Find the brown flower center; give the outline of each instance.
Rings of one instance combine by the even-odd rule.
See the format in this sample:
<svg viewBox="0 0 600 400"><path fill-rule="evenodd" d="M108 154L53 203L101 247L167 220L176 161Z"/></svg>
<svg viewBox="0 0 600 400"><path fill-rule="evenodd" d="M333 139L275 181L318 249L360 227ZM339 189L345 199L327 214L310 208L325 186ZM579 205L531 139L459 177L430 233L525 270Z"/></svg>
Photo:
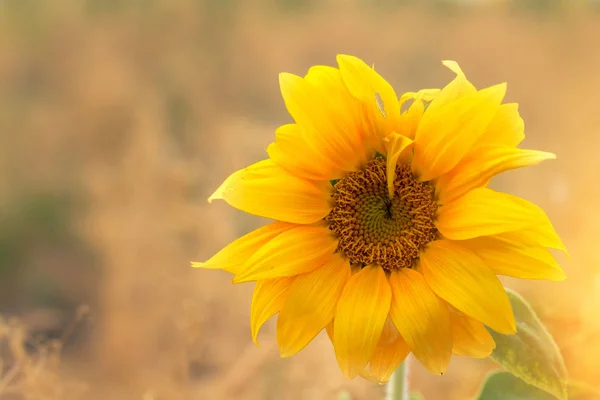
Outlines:
<svg viewBox="0 0 600 400"><path fill-rule="evenodd" d="M352 263L364 266L375 263L389 271L400 268L411 267L418 258L421 248L438 237L434 221L438 205L434 198L434 188L426 182L418 182L412 173L409 165L397 165L393 196L391 200L388 193L386 177L386 161L380 158L376 158L368 163L363 170L350 173L334 185L335 191L333 198L336 205L326 218L329 223L329 228L339 237L338 251L346 255Z"/></svg>

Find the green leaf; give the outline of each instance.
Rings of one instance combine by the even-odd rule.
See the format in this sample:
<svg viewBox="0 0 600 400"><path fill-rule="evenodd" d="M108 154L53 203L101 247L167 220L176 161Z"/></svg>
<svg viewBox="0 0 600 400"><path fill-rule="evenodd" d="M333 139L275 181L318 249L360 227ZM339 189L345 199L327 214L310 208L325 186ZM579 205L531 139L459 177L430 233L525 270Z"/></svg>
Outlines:
<svg viewBox="0 0 600 400"><path fill-rule="evenodd" d="M503 371L491 373L484 383L477 400L556 400L554 396L540 389L526 383L509 372ZM600 400L600 396L598 392L591 388L585 386L585 384L573 383L568 386L569 400Z"/></svg>
<svg viewBox="0 0 600 400"><path fill-rule="evenodd" d="M418 392L414 392L410 394L409 400L424 400L423 396L419 393Z"/></svg>
<svg viewBox="0 0 600 400"><path fill-rule="evenodd" d="M517 324L517 333L513 335L503 335L488 329L496 343L496 348L490 357L503 366L507 371L520 378L527 383L547 392L562 400L567 400L567 383L568 379L565 365L559 350L553 339L526 300L512 290L507 289L507 291Z"/></svg>
<svg viewBox="0 0 600 400"><path fill-rule="evenodd" d="M509 372L503 371L491 373L486 380L480 393L476 400L555 400L555 397L540 389L526 383Z"/></svg>

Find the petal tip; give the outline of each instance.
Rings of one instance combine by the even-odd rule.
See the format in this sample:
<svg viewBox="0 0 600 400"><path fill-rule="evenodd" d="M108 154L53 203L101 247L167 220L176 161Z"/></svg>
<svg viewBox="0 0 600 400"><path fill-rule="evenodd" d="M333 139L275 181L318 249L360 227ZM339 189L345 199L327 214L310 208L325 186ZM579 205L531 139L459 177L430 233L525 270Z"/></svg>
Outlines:
<svg viewBox="0 0 600 400"><path fill-rule="evenodd" d="M278 78L280 83L287 80L290 76L294 75L293 74L285 72L281 72L278 74Z"/></svg>
<svg viewBox="0 0 600 400"><path fill-rule="evenodd" d="M557 282L561 282L566 280L568 278L562 269L559 270L557 270L553 276L549 278L550 281Z"/></svg>
<svg viewBox="0 0 600 400"><path fill-rule="evenodd" d="M352 55L344 54L338 54L336 57L336 61L340 70L345 69L347 70L353 68L360 68L375 69L368 65L360 58Z"/></svg>
<svg viewBox="0 0 600 400"><path fill-rule="evenodd" d="M516 323L513 318L513 320L507 325L502 327L503 328L497 331L500 333L506 335L513 335L517 333L517 330Z"/></svg>
<svg viewBox="0 0 600 400"><path fill-rule="evenodd" d="M281 90L283 90L289 86L293 81L298 79L302 79L302 78L294 74L285 72L281 72L278 76L279 83Z"/></svg>
<svg viewBox="0 0 600 400"><path fill-rule="evenodd" d="M250 281L243 275L235 275L232 280L232 284L244 283Z"/></svg>
<svg viewBox="0 0 600 400"><path fill-rule="evenodd" d="M428 371L432 374L435 375L442 376L446 373L450 358L452 354L452 350L451 349L449 350L447 359L440 363L441 362L423 364Z"/></svg>
<svg viewBox="0 0 600 400"><path fill-rule="evenodd" d="M357 57L346 54L337 54L336 56L336 60L338 63L343 62L350 61L356 59L356 58Z"/></svg>
<svg viewBox="0 0 600 400"><path fill-rule="evenodd" d="M348 367L349 368L342 368L340 367L342 373L347 379L351 380L355 378L355 377L359 375L359 372L355 371Z"/></svg>
<svg viewBox="0 0 600 400"><path fill-rule="evenodd" d="M220 187L209 197L208 197L207 201L209 204L213 202L215 200L223 199L223 192L222 187Z"/></svg>
<svg viewBox="0 0 600 400"><path fill-rule="evenodd" d="M512 335L517 333L517 328L516 321L514 316L514 312L512 310L512 305L511 307L511 311L510 315L505 315L504 321L498 320L496 326L491 328L500 333L506 335Z"/></svg>
<svg viewBox="0 0 600 400"><path fill-rule="evenodd" d="M288 358L294 355L295 353L289 350L290 349L280 348L280 357L283 358Z"/></svg>
<svg viewBox="0 0 600 400"><path fill-rule="evenodd" d="M458 75L463 74L463 72L459 65L456 61L452 60L444 60L443 59L442 64L453 72Z"/></svg>
<svg viewBox="0 0 600 400"><path fill-rule="evenodd" d="M449 67L449 68L454 66L458 66L458 63L456 61L452 60L442 60L442 64L445 66Z"/></svg>
<svg viewBox="0 0 600 400"><path fill-rule="evenodd" d="M507 86L508 86L507 82L503 82L498 84L497 84L490 87L492 90L493 96L494 99L498 99L498 106L502 102L507 91Z"/></svg>

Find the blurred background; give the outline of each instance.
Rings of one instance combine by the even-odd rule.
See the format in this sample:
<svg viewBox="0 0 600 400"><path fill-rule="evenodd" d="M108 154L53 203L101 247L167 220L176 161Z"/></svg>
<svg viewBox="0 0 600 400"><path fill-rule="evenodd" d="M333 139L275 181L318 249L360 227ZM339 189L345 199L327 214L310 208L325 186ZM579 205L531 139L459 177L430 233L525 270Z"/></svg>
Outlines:
<svg viewBox="0 0 600 400"><path fill-rule="evenodd" d="M374 64L399 93L444 85L454 77L439 61L454 58L478 88L508 81L507 101L519 103L526 125L525 147L556 152L559 160L505 174L493 181L493 187L533 200L547 211L573 257L558 256L569 278L563 283L503 281L529 298L561 347L572 378L596 385L600 382L600 208L600 163L597 152L600 147L600 2L535 0L492 1L306 0L0 0L0 399L112 399L169 400L174 399L329 400L346 391L355 399L383 399L383 388L359 379L345 380L337 367L331 346L323 333L295 358L280 359L275 346L273 320L262 329L260 350L251 343L248 317L253 284L231 285L228 273L190 269L189 260L204 261L233 239L265 223L218 202L209 206L205 199L232 171L263 158L277 126L290 121L278 91L278 72L302 74L313 64L335 65L336 53L350 53ZM492 362L454 358L445 377L431 376L414 362L411 383L427 400L466 399L475 394L485 373L498 367Z"/></svg>

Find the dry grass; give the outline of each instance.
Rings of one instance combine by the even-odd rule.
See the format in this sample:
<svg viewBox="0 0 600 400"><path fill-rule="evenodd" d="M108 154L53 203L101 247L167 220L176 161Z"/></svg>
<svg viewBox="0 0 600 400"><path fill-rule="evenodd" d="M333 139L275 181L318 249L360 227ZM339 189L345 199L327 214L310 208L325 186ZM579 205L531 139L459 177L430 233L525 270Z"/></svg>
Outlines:
<svg viewBox="0 0 600 400"><path fill-rule="evenodd" d="M220 204L206 205L206 197L229 172L262 158L276 126L289 121L276 87L278 71L302 73L313 63L333 64L335 53L350 52L374 63L399 91L444 85L450 75L440 67L439 59L457 59L477 86L509 81L508 101L519 101L529 131L525 146L557 152L559 161L509 174L493 183L496 187L528 198L546 209L571 251L573 259L563 262L570 280L562 284L506 282L531 298L559 341L573 376L594 383L600 375L599 274L600 258L595 251L600 233L600 214L597 207L599 169L594 150L600 145L598 104L600 89L600 15L581 5L573 8L556 1L558 9L534 12L499 1L490 6L470 8L437 4L392 6L393 2L325 1L311 7L289 8L293 1L235 2L180 0L147 2L59 0L45 3L9 0L0 5L0 207L19 203L30 193L66 193L71 200L67 227L74 236L67 244L51 242L54 230L41 235L36 224L20 241L27 244L18 268L4 277L0 289L2 311L25 315L34 308L28 284L42 275L69 311L88 301L94 317L76 346L59 357L60 349L48 340L34 352L22 350L29 337L21 324L3 321L1 330L9 352L4 354L0 397L11 391L26 399L284 399L335 399L345 389L357 400L382 398L382 389L362 381L346 381L341 375L326 337L321 336L297 357L281 360L275 348L272 323L264 327L261 350L250 344L248 322L251 285L232 285L225 273L191 270L188 261L205 259L232 239L263 223ZM429 399L462 399L473 393L491 363L456 359L445 377L432 377L417 365L412 376L413 385Z"/></svg>
<svg viewBox="0 0 600 400"><path fill-rule="evenodd" d="M59 340L43 340L31 335L26 325L16 317L5 320L0 317L0 398L8 400L16 399L29 400L61 400L66 398L73 399L85 399L88 392L88 385L72 377L61 361L61 353L62 343L68 338L69 326L65 331L65 335ZM74 323L78 322L86 315L86 308L82 307Z"/></svg>

